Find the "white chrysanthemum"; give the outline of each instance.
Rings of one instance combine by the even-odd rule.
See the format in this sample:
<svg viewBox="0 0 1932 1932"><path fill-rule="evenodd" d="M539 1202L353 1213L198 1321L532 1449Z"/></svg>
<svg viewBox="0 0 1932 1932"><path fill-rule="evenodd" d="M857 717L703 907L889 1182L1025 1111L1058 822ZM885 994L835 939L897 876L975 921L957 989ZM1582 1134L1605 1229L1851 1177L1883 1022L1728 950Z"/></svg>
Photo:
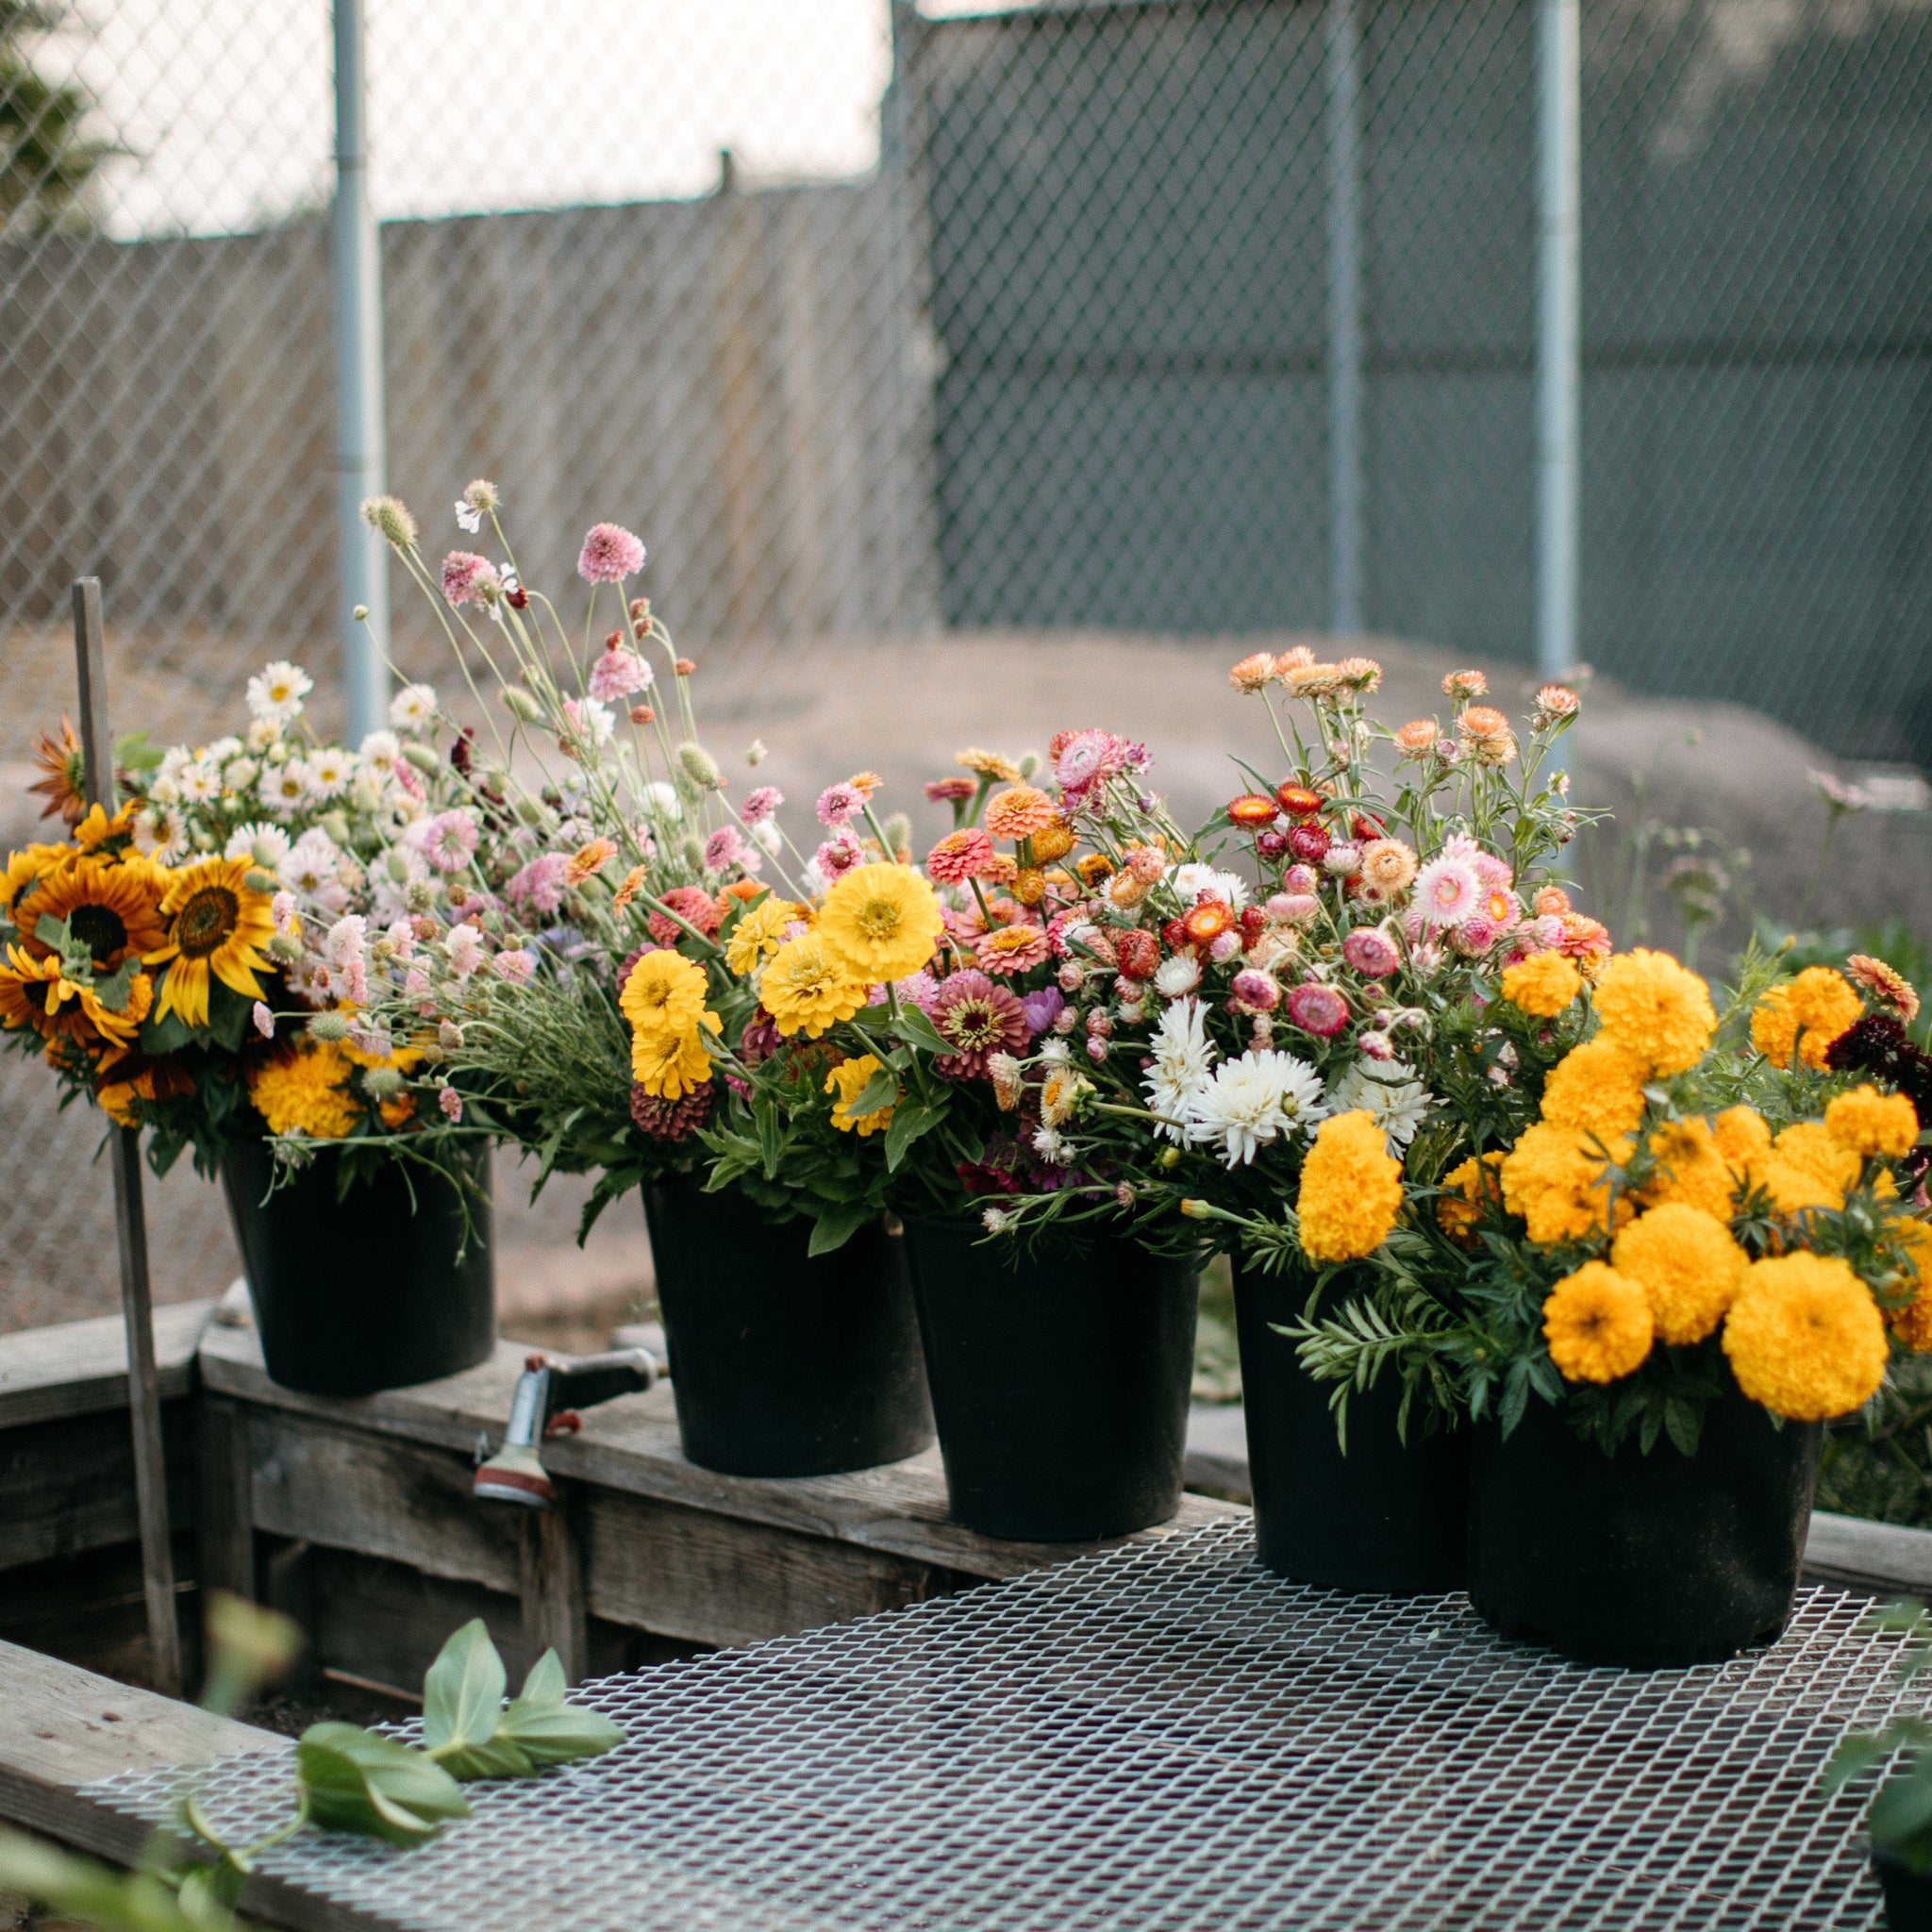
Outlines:
<svg viewBox="0 0 1932 1932"><path fill-rule="evenodd" d="M302 713L304 697L313 689L312 681L300 667L284 659L268 664L260 675L248 680L244 696L252 716L284 725Z"/></svg>
<svg viewBox="0 0 1932 1932"><path fill-rule="evenodd" d="M1428 1089L1414 1077L1414 1070L1398 1058L1377 1063L1357 1062L1346 1072L1330 1091L1330 1108L1337 1113L1358 1110L1368 1112L1384 1133L1391 1155L1399 1158L1426 1118L1432 1101Z"/></svg>
<svg viewBox="0 0 1932 1932"><path fill-rule="evenodd" d="M392 697L389 712L391 724L397 731L418 733L433 724L438 708L437 698L433 687L424 683L412 683L406 686Z"/></svg>
<svg viewBox="0 0 1932 1932"><path fill-rule="evenodd" d="M339 796L348 786L356 770L355 755L340 748L325 746L311 755L308 761L309 782L313 794L321 800Z"/></svg>
<svg viewBox="0 0 1932 1932"><path fill-rule="evenodd" d="M222 776L219 765L206 756L193 758L180 768L175 779L179 799L192 806L209 803L218 799L222 790Z"/></svg>
<svg viewBox="0 0 1932 1932"><path fill-rule="evenodd" d="M641 788L641 801L648 813L664 821L675 823L682 819L683 809L675 786L664 781L650 781Z"/></svg>
<svg viewBox="0 0 1932 1932"><path fill-rule="evenodd" d="M1170 999L1178 999L1191 992L1200 982L1201 973L1198 961L1191 951L1182 951L1160 962L1154 975L1154 986L1160 994Z"/></svg>
<svg viewBox="0 0 1932 1932"><path fill-rule="evenodd" d="M1189 1138L1202 1144L1217 1145L1225 1166L1251 1163L1261 1145L1312 1127L1328 1110L1319 1075L1312 1067L1296 1057L1274 1050L1251 1050L1239 1059L1223 1063L1209 1083L1188 1102Z"/></svg>
<svg viewBox="0 0 1932 1932"><path fill-rule="evenodd" d="M151 804L134 819L132 833L136 849L161 865L171 864L183 856L189 848L189 833L185 815L177 808L164 804Z"/></svg>
<svg viewBox="0 0 1932 1932"><path fill-rule="evenodd" d="M1156 1132L1179 1144L1189 1139L1187 1122L1189 1106L1211 1077L1215 1051L1206 1037L1206 1011L1198 1001L1182 997L1167 1008L1148 1043L1153 1063L1142 1083L1152 1111L1160 1118Z"/></svg>
<svg viewBox="0 0 1932 1932"><path fill-rule="evenodd" d="M286 830L276 824L261 822L252 822L238 827L230 836L224 850L224 857L229 859L249 858L255 863L271 869L277 868L290 852L291 843Z"/></svg>

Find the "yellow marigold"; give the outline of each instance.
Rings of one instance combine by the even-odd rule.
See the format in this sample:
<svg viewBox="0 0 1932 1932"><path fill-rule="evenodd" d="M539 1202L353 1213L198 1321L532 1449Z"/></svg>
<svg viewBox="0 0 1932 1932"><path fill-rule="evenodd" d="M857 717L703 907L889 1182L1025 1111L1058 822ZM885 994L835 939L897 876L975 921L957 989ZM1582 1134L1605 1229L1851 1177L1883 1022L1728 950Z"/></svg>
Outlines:
<svg viewBox="0 0 1932 1932"><path fill-rule="evenodd" d="M1789 1208L1780 1205L1780 1212L1796 1212L1796 1206L1840 1208L1845 1191L1856 1184L1860 1172L1859 1156L1840 1144L1823 1123L1806 1122L1788 1127L1775 1137L1771 1157L1763 1165L1768 1174L1789 1174L1803 1176L1811 1186L1806 1191L1807 1197ZM1774 1201L1780 1192L1777 1180L1770 1182ZM1809 1198L1813 1191L1823 1198Z"/></svg>
<svg viewBox="0 0 1932 1932"><path fill-rule="evenodd" d="M1582 991L1582 976L1574 963L1558 951L1544 951L1505 968L1501 980L1501 997L1523 1012L1543 1018L1553 1018L1570 1006Z"/></svg>
<svg viewBox="0 0 1932 1932"><path fill-rule="evenodd" d="M258 1063L246 1075L251 1099L274 1134L302 1134L315 1139L333 1140L346 1137L357 1124L358 1112L347 1089L353 1066L333 1043L304 1041L288 1058L278 1055Z"/></svg>
<svg viewBox="0 0 1932 1932"><path fill-rule="evenodd" d="M1575 1128L1541 1121L1527 1128L1503 1160L1500 1171L1506 1208L1525 1220L1530 1240L1545 1245L1607 1228L1610 1182L1603 1155L1595 1151L1592 1138ZM1607 1142L1608 1151L1620 1164L1627 1158L1631 1143L1626 1136ZM1630 1204L1620 1196L1616 1207L1619 1223L1632 1212Z"/></svg>
<svg viewBox="0 0 1932 1932"><path fill-rule="evenodd" d="M1552 1360L1566 1380L1609 1383L1634 1372L1649 1355L1654 1340L1652 1316L1644 1290L1604 1262L1593 1259L1558 1282L1545 1300L1543 1328Z"/></svg>
<svg viewBox="0 0 1932 1932"><path fill-rule="evenodd" d="M1713 1124L1713 1136L1722 1154L1734 1175L1740 1180L1746 1176L1754 1164L1768 1157L1772 1146L1770 1127L1756 1111L1748 1107L1739 1106L1725 1110L1717 1116Z"/></svg>
<svg viewBox="0 0 1932 1932"><path fill-rule="evenodd" d="M1605 1032L1571 1051L1548 1074L1541 1102L1543 1120L1596 1135L1605 1141L1636 1129L1646 1105L1641 1086L1649 1064Z"/></svg>
<svg viewBox="0 0 1932 1932"><path fill-rule="evenodd" d="M1882 1094L1872 1085L1863 1085L1834 1099L1826 1107L1824 1123L1826 1131L1840 1145L1861 1157L1899 1158L1910 1151L1917 1140L1920 1125L1913 1104L1902 1094Z"/></svg>
<svg viewBox="0 0 1932 1932"><path fill-rule="evenodd" d="M1045 898L1047 888L1046 875L1037 868L1023 868L1017 873L1009 889L1018 903L1030 908L1038 905Z"/></svg>
<svg viewBox="0 0 1932 1932"><path fill-rule="evenodd" d="M862 1139L889 1126L897 1101L873 1112L855 1118L849 1110L883 1063L870 1054L843 1061L832 1069L824 1083L824 1091L838 1095L831 1112L832 1124L841 1131L857 1132Z"/></svg>
<svg viewBox="0 0 1932 1932"><path fill-rule="evenodd" d="M1616 1235L1610 1261L1618 1273L1643 1289L1657 1331L1667 1343L1681 1345L1701 1341L1715 1330L1734 1299L1750 1260L1722 1220L1684 1203L1668 1203L1645 1212Z"/></svg>
<svg viewBox="0 0 1932 1932"><path fill-rule="evenodd" d="M725 944L725 962L730 971L741 976L751 971L762 959L772 958L784 943L784 927L805 918L805 908L774 895L760 902L741 915Z"/></svg>
<svg viewBox="0 0 1932 1932"><path fill-rule="evenodd" d="M1658 1164L1657 1174L1644 1191L1644 1204L1651 1209L1674 1203L1700 1209L1726 1225L1734 1212L1737 1180L1727 1164L1717 1136L1707 1120L1692 1119L1662 1123L1649 1137L1649 1150Z"/></svg>
<svg viewBox="0 0 1932 1932"><path fill-rule="evenodd" d="M706 1085L711 1077L711 1063L696 1026L684 1035L634 1036L632 1046L632 1080L650 1096L675 1101Z"/></svg>
<svg viewBox="0 0 1932 1932"><path fill-rule="evenodd" d="M1438 1221L1445 1232L1462 1246L1474 1247L1482 1199L1486 1196L1492 1202L1500 1201L1500 1184L1496 1175L1505 1156L1498 1150L1492 1150L1480 1158L1470 1156L1442 1177L1443 1193L1437 1201Z"/></svg>
<svg viewBox="0 0 1932 1932"><path fill-rule="evenodd" d="M699 964L668 948L644 954L632 968L620 992L619 1005L638 1041L655 1044L694 1034L700 1023L717 1026L717 1016L706 1011L707 974Z"/></svg>
<svg viewBox="0 0 1932 1932"><path fill-rule="evenodd" d="M1401 1165L1388 1154L1384 1133L1368 1111L1355 1110L1331 1116L1321 1124L1304 1167L1296 1204L1303 1252L1319 1264L1362 1258L1379 1246L1393 1227L1403 1201Z"/></svg>
<svg viewBox="0 0 1932 1932"><path fill-rule="evenodd" d="M833 1024L850 1018L866 1005L869 984L853 976L841 958L830 952L816 928L782 945L766 967L760 989L761 1002L782 1035L803 1032L815 1040Z"/></svg>
<svg viewBox="0 0 1932 1932"><path fill-rule="evenodd" d="M1894 1230L1905 1246L1916 1271L1916 1289L1913 1300L1904 1307L1888 1312L1893 1332L1914 1352L1932 1353L1932 1227L1913 1218L1894 1224Z"/></svg>
<svg viewBox="0 0 1932 1932"><path fill-rule="evenodd" d="M1800 1251L1751 1264L1725 1322L1723 1345L1741 1391L1776 1414L1799 1422L1829 1420L1857 1410L1880 1387L1888 1358L1885 1324L1869 1291L1843 1259Z"/></svg>
<svg viewBox="0 0 1932 1932"><path fill-rule="evenodd" d="M926 879L912 868L892 862L863 865L846 874L830 889L822 904L817 932L851 975L870 985L893 981L917 972L930 963L944 923L938 899Z"/></svg>
<svg viewBox="0 0 1932 1932"><path fill-rule="evenodd" d="M1838 972L1823 967L1805 968L1793 980L1772 989L1754 1010L1751 1026L1752 1043L1757 1050L1779 1068L1790 1067L1795 1050L1806 1064L1823 1070L1829 1045L1862 1016L1862 1003L1856 991Z"/></svg>
<svg viewBox="0 0 1932 1932"><path fill-rule="evenodd" d="M988 834L996 839L1015 841L1030 837L1051 825L1058 814L1047 793L1030 785L1018 785L996 793L988 801L981 824Z"/></svg>
<svg viewBox="0 0 1932 1932"><path fill-rule="evenodd" d="M956 763L981 775L1010 784L1020 783L1023 775L1017 764L998 754L976 747L971 747L956 755Z"/></svg>
<svg viewBox="0 0 1932 1932"><path fill-rule="evenodd" d="M1643 1059L1653 1073L1669 1076L1686 1072L1699 1062L1718 1024L1705 982L1667 955L1639 947L1608 959L1597 981L1593 1006L1606 1033L1629 1053Z"/></svg>

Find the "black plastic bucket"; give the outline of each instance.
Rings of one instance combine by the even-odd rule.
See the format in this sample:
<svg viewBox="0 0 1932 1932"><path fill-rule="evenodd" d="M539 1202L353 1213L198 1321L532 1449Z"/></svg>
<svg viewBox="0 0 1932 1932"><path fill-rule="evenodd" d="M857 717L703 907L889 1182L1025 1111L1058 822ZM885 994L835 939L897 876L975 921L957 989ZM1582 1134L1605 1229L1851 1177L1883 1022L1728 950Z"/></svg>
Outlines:
<svg viewBox="0 0 1932 1932"><path fill-rule="evenodd" d="M1644 1456L1633 1435L1611 1457L1579 1436L1560 1409L1535 1399L1507 1441L1492 1422L1476 1429L1472 1464L1469 1590L1474 1608L1501 1634L1552 1646L1578 1661L1647 1669L1720 1661L1780 1634L1791 1615L1821 1456L1822 1425L1786 1423L1781 1426L1732 1385L1707 1408L1698 1452L1688 1459L1664 1437Z"/></svg>
<svg viewBox="0 0 1932 1932"><path fill-rule="evenodd" d="M831 1254L808 1257L810 1221L772 1222L741 1193L671 1185L643 1191L682 1447L690 1460L721 1473L751 1476L810 1476L867 1468L914 1456L933 1441L933 1420L901 1239L874 1223Z"/></svg>
<svg viewBox="0 0 1932 1932"><path fill-rule="evenodd" d="M1025 1254L1011 1244L979 1245L985 1231L975 1220L907 1223L913 1277L953 1518L980 1534L1017 1541L1071 1543L1125 1535L1172 1517L1179 1507L1199 1284L1191 1265L1157 1257L1124 1240L1054 1241Z"/></svg>
<svg viewBox="0 0 1932 1932"><path fill-rule="evenodd" d="M1298 1323L1308 1293L1306 1278L1293 1274L1270 1274L1236 1263L1233 1277L1258 1560L1277 1574L1330 1590L1396 1595L1445 1593L1463 1588L1466 1567L1469 1432L1441 1427L1424 1435L1424 1416L1412 1408L1407 1442L1397 1431L1400 1388L1391 1374L1349 1397L1344 1455L1330 1405L1333 1386L1316 1381L1300 1366L1295 1342L1270 1324Z"/></svg>
<svg viewBox="0 0 1932 1932"><path fill-rule="evenodd" d="M1874 1848L1873 1864L1884 1893L1887 1924L1890 1932L1932 1932L1932 1874L1914 1872L1900 1856L1886 1850Z"/></svg>
<svg viewBox="0 0 1932 1932"><path fill-rule="evenodd" d="M277 1384L308 1393L352 1396L434 1380L487 1360L495 1343L494 1284L487 1155L479 1149L471 1157L481 1191L470 1191L467 1248L463 1200L455 1182L420 1162L388 1159L338 1194L339 1154L320 1152L270 1195L273 1158L264 1141L245 1141L224 1155L222 1175L243 1260L268 1374Z"/></svg>

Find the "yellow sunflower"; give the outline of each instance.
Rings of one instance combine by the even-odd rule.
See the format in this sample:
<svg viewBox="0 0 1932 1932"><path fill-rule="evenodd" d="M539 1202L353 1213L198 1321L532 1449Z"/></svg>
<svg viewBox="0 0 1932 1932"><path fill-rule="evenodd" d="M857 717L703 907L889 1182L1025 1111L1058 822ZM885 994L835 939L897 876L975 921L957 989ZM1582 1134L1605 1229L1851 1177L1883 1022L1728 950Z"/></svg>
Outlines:
<svg viewBox="0 0 1932 1932"><path fill-rule="evenodd" d="M849 872L831 888L823 904L817 930L850 975L870 984L896 981L928 965L945 925L937 898L927 881L910 867L895 864L868 864Z"/></svg>
<svg viewBox="0 0 1932 1932"><path fill-rule="evenodd" d="M102 1049L104 1069L125 1057L153 1003L153 981L144 974L133 974L126 1008L119 1013L104 1005L92 988L68 978L58 954L36 958L18 946L8 944L0 972L0 1025L12 1030L28 1026L51 1044L67 1041L86 1050Z"/></svg>
<svg viewBox="0 0 1932 1932"><path fill-rule="evenodd" d="M205 860L173 873L158 909L168 922L165 943L142 957L147 965L167 964L158 1008L160 1020L175 1012L192 1027L208 1024L211 976L250 1000L261 999L263 991L255 974L271 969L258 948L274 936L271 898L249 889L244 882L253 866L249 858Z"/></svg>
<svg viewBox="0 0 1932 1932"><path fill-rule="evenodd" d="M142 858L119 864L90 855L42 874L15 903L15 917L25 951L37 958L53 951L37 937L42 919L67 920L74 938L89 944L97 971L112 972L131 951L143 958L167 943L166 924L159 911L168 875Z"/></svg>

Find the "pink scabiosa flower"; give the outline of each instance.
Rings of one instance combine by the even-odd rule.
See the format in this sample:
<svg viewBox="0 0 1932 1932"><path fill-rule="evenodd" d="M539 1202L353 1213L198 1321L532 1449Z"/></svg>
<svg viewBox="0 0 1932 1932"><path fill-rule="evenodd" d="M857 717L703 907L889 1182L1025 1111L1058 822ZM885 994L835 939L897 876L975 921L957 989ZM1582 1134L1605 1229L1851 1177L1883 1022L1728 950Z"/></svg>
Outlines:
<svg viewBox="0 0 1932 1932"><path fill-rule="evenodd" d="M1384 978L1396 972L1400 964L1400 955L1393 941L1383 932L1371 928L1358 928L1349 933L1343 943L1343 958L1346 964L1366 977Z"/></svg>
<svg viewBox="0 0 1932 1932"><path fill-rule="evenodd" d="M985 973L1008 978L1045 962L1051 950L1044 929L1028 924L1014 923L985 933L975 942L974 953L979 965Z"/></svg>
<svg viewBox="0 0 1932 1932"><path fill-rule="evenodd" d="M1105 730L1091 729L1056 735L1050 748L1055 778L1066 793L1082 794L1126 767L1128 745Z"/></svg>
<svg viewBox="0 0 1932 1932"><path fill-rule="evenodd" d="M422 839L421 848L425 858L430 866L445 874L458 872L470 864L477 847L478 828L473 818L460 808L440 813L428 823Z"/></svg>
<svg viewBox="0 0 1932 1932"><path fill-rule="evenodd" d="M257 1001L252 1005L251 1021L257 1032L264 1039L274 1039L275 1031L275 1021L271 1010L264 1002Z"/></svg>
<svg viewBox="0 0 1932 1932"><path fill-rule="evenodd" d="M1349 1011L1346 1002L1335 989L1316 981L1307 981L1293 988L1287 993L1286 1006L1289 1020L1302 1030L1319 1038L1331 1038L1348 1024Z"/></svg>
<svg viewBox="0 0 1932 1932"><path fill-rule="evenodd" d="M500 580L494 567L481 555L452 550L446 555L441 567L441 590L447 603L453 607L482 601L490 593L500 588Z"/></svg>
<svg viewBox="0 0 1932 1932"><path fill-rule="evenodd" d="M863 847L848 829L841 828L838 836L822 843L814 856L814 861L828 885L836 882L863 861Z"/></svg>
<svg viewBox="0 0 1932 1932"><path fill-rule="evenodd" d="M534 975L537 962L534 955L525 948L517 946L496 954L491 961L491 967L495 974L514 984L527 984Z"/></svg>
<svg viewBox="0 0 1932 1932"><path fill-rule="evenodd" d="M752 790L740 808L740 821L747 827L755 826L770 819L784 803L784 796L776 787L762 786Z"/></svg>
<svg viewBox="0 0 1932 1932"><path fill-rule="evenodd" d="M590 696L602 701L613 701L647 688L652 683L653 674L647 661L631 650L614 647L605 651L592 665L589 680Z"/></svg>
<svg viewBox="0 0 1932 1932"><path fill-rule="evenodd" d="M594 750L610 741L616 723L613 714L593 696L582 700L565 699L562 708L575 738L583 745ZM576 752L569 741L564 741L562 748L575 756Z"/></svg>
<svg viewBox="0 0 1932 1932"><path fill-rule="evenodd" d="M820 823L829 827L843 827L863 810L866 794L847 781L827 786L816 801L815 811Z"/></svg>
<svg viewBox="0 0 1932 1932"><path fill-rule="evenodd" d="M439 1091L438 1104L441 1113L451 1124L459 1124L463 1117L463 1104L461 1096L456 1089L446 1086Z"/></svg>
<svg viewBox="0 0 1932 1932"><path fill-rule="evenodd" d="M521 910L543 916L553 915L559 909L571 861L566 854L543 853L527 862L507 881L503 889L505 897Z"/></svg>
<svg viewBox="0 0 1932 1932"><path fill-rule="evenodd" d="M985 1077L987 1058L995 1051L1023 1056L1032 1037L1024 1007L1015 995L979 971L968 969L951 974L940 985L927 1016L954 1051L935 1058L933 1064L943 1076L961 1079Z"/></svg>
<svg viewBox="0 0 1932 1932"><path fill-rule="evenodd" d="M719 874L742 861L747 849L747 841L738 826L726 824L709 835L704 849L704 864L707 871Z"/></svg>
<svg viewBox="0 0 1932 1932"><path fill-rule="evenodd" d="M461 978L468 979L482 965L486 957L486 950L482 937L475 927L467 924L459 924L452 928L444 942L445 953L452 970Z"/></svg>
<svg viewBox="0 0 1932 1932"><path fill-rule="evenodd" d="M646 558L645 546L638 537L616 524L601 523L591 527L585 537L577 565L579 575L590 583L616 582L641 570Z"/></svg>
<svg viewBox="0 0 1932 1932"><path fill-rule="evenodd" d="M1443 855L1421 868L1415 881L1412 903L1418 915L1430 925L1457 927L1478 911L1484 895L1482 884L1473 864L1460 858Z"/></svg>

